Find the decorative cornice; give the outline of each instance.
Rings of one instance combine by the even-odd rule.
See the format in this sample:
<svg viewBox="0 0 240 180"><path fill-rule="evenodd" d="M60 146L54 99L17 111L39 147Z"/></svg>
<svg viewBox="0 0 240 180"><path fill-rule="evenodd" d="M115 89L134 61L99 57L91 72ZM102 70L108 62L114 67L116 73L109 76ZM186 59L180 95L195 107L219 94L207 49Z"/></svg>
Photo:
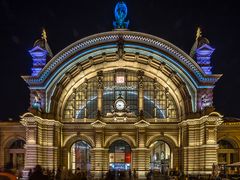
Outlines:
<svg viewBox="0 0 240 180"><path fill-rule="evenodd" d="M21 120L20 123L24 126L28 126L30 122L31 123L35 123L36 122L43 125L53 125L62 127L64 125L60 122L55 120L46 119L42 119L41 117L33 115L34 114L27 112L29 113L26 113L21 116L20 115Z"/></svg>
<svg viewBox="0 0 240 180"><path fill-rule="evenodd" d="M207 126L218 126L222 124L223 122L222 118L223 116L217 112L213 112L208 115L203 116L197 119L188 119L183 121L179 123L179 126L194 125L205 123L206 123Z"/></svg>
<svg viewBox="0 0 240 180"><path fill-rule="evenodd" d="M54 57L52 59L44 68L39 74L39 76L35 77L27 76L23 76L24 79L29 85L34 84L40 84L44 82L50 74L55 69L66 59L72 56L76 53L87 48L105 43L114 43L119 40L120 36L124 41L138 43L156 48L168 53L172 56L179 60L183 65L189 69L198 77L199 81L203 82L212 83L216 82L220 77L220 75L206 75L201 69L195 61L189 56L181 50L172 44L164 40L154 36L147 34L137 32L125 31L112 31L110 32L101 33L94 35L90 36L80 40L72 44L60 52Z"/></svg>

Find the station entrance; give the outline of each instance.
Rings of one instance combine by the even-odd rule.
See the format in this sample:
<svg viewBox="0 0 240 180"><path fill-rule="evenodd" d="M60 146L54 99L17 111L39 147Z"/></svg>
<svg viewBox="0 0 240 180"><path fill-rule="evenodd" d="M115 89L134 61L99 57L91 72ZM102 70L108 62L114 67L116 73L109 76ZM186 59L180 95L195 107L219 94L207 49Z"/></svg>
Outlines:
<svg viewBox="0 0 240 180"><path fill-rule="evenodd" d="M112 171L127 171L131 169L131 149L130 145L126 142L122 140L117 140L110 145L109 150L109 169Z"/></svg>

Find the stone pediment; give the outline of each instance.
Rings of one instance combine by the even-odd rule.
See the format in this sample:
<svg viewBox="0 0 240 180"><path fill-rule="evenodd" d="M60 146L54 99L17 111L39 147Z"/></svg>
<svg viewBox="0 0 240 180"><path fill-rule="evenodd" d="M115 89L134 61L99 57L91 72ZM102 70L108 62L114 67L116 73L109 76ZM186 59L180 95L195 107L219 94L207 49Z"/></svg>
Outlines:
<svg viewBox="0 0 240 180"><path fill-rule="evenodd" d="M106 123L103 122L99 120L97 120L92 123L91 124L93 127L98 128L102 128L106 126Z"/></svg>
<svg viewBox="0 0 240 180"><path fill-rule="evenodd" d="M133 124L137 127L141 127L142 128L146 127L150 125L150 123L144 120L141 120Z"/></svg>

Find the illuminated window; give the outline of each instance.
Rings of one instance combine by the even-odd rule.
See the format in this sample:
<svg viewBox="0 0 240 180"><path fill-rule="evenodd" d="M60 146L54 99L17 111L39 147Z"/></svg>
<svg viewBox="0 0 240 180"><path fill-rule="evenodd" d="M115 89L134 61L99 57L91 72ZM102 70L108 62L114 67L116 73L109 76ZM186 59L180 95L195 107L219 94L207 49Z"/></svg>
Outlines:
<svg viewBox="0 0 240 180"><path fill-rule="evenodd" d="M113 106L116 99L121 96L125 100L127 107L130 112L136 116L140 115L139 114L139 81L138 72L124 69L115 70L103 72L103 77L102 81L103 85L102 103L102 107L101 116L106 117L108 113L115 111ZM153 79L149 77L143 75L143 101L144 117L147 118L165 119L166 118L173 119L177 119L178 115L175 102L172 97L170 93L160 84ZM97 75L75 89L68 99L65 106L64 115L64 121L79 120L86 118L95 119L97 114L98 86L98 82Z"/></svg>
<svg viewBox="0 0 240 180"><path fill-rule="evenodd" d="M121 83L125 83L125 77L123 76L117 76L116 79L116 83L121 84Z"/></svg>

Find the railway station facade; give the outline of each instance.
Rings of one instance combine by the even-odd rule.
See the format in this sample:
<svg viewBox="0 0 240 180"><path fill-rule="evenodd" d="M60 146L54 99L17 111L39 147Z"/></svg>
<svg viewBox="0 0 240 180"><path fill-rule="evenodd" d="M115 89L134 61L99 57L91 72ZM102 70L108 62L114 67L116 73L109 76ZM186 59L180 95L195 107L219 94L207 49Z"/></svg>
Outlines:
<svg viewBox="0 0 240 180"><path fill-rule="evenodd" d="M127 30L128 22L115 11L115 30L96 34L77 41L53 56L48 45L45 31L43 37L35 42L33 48L29 51L33 60L32 75L23 77L30 89L30 104L29 111L20 116L19 122L0 122L0 168L9 163L16 168L21 168L27 171L38 164L46 168L55 169L61 166L74 170L79 167L82 171L91 172L96 178L110 170L135 170L139 178L144 178L149 169L165 172L171 170L180 171L186 174L212 174L213 166L219 164L227 164L239 161L239 155L240 135L238 131L240 124L236 119L226 119L213 109L213 88L221 75L211 73L211 56L214 51L207 38L198 33L191 55L189 55L171 43L153 35ZM122 1L118 8L126 8Z"/></svg>

